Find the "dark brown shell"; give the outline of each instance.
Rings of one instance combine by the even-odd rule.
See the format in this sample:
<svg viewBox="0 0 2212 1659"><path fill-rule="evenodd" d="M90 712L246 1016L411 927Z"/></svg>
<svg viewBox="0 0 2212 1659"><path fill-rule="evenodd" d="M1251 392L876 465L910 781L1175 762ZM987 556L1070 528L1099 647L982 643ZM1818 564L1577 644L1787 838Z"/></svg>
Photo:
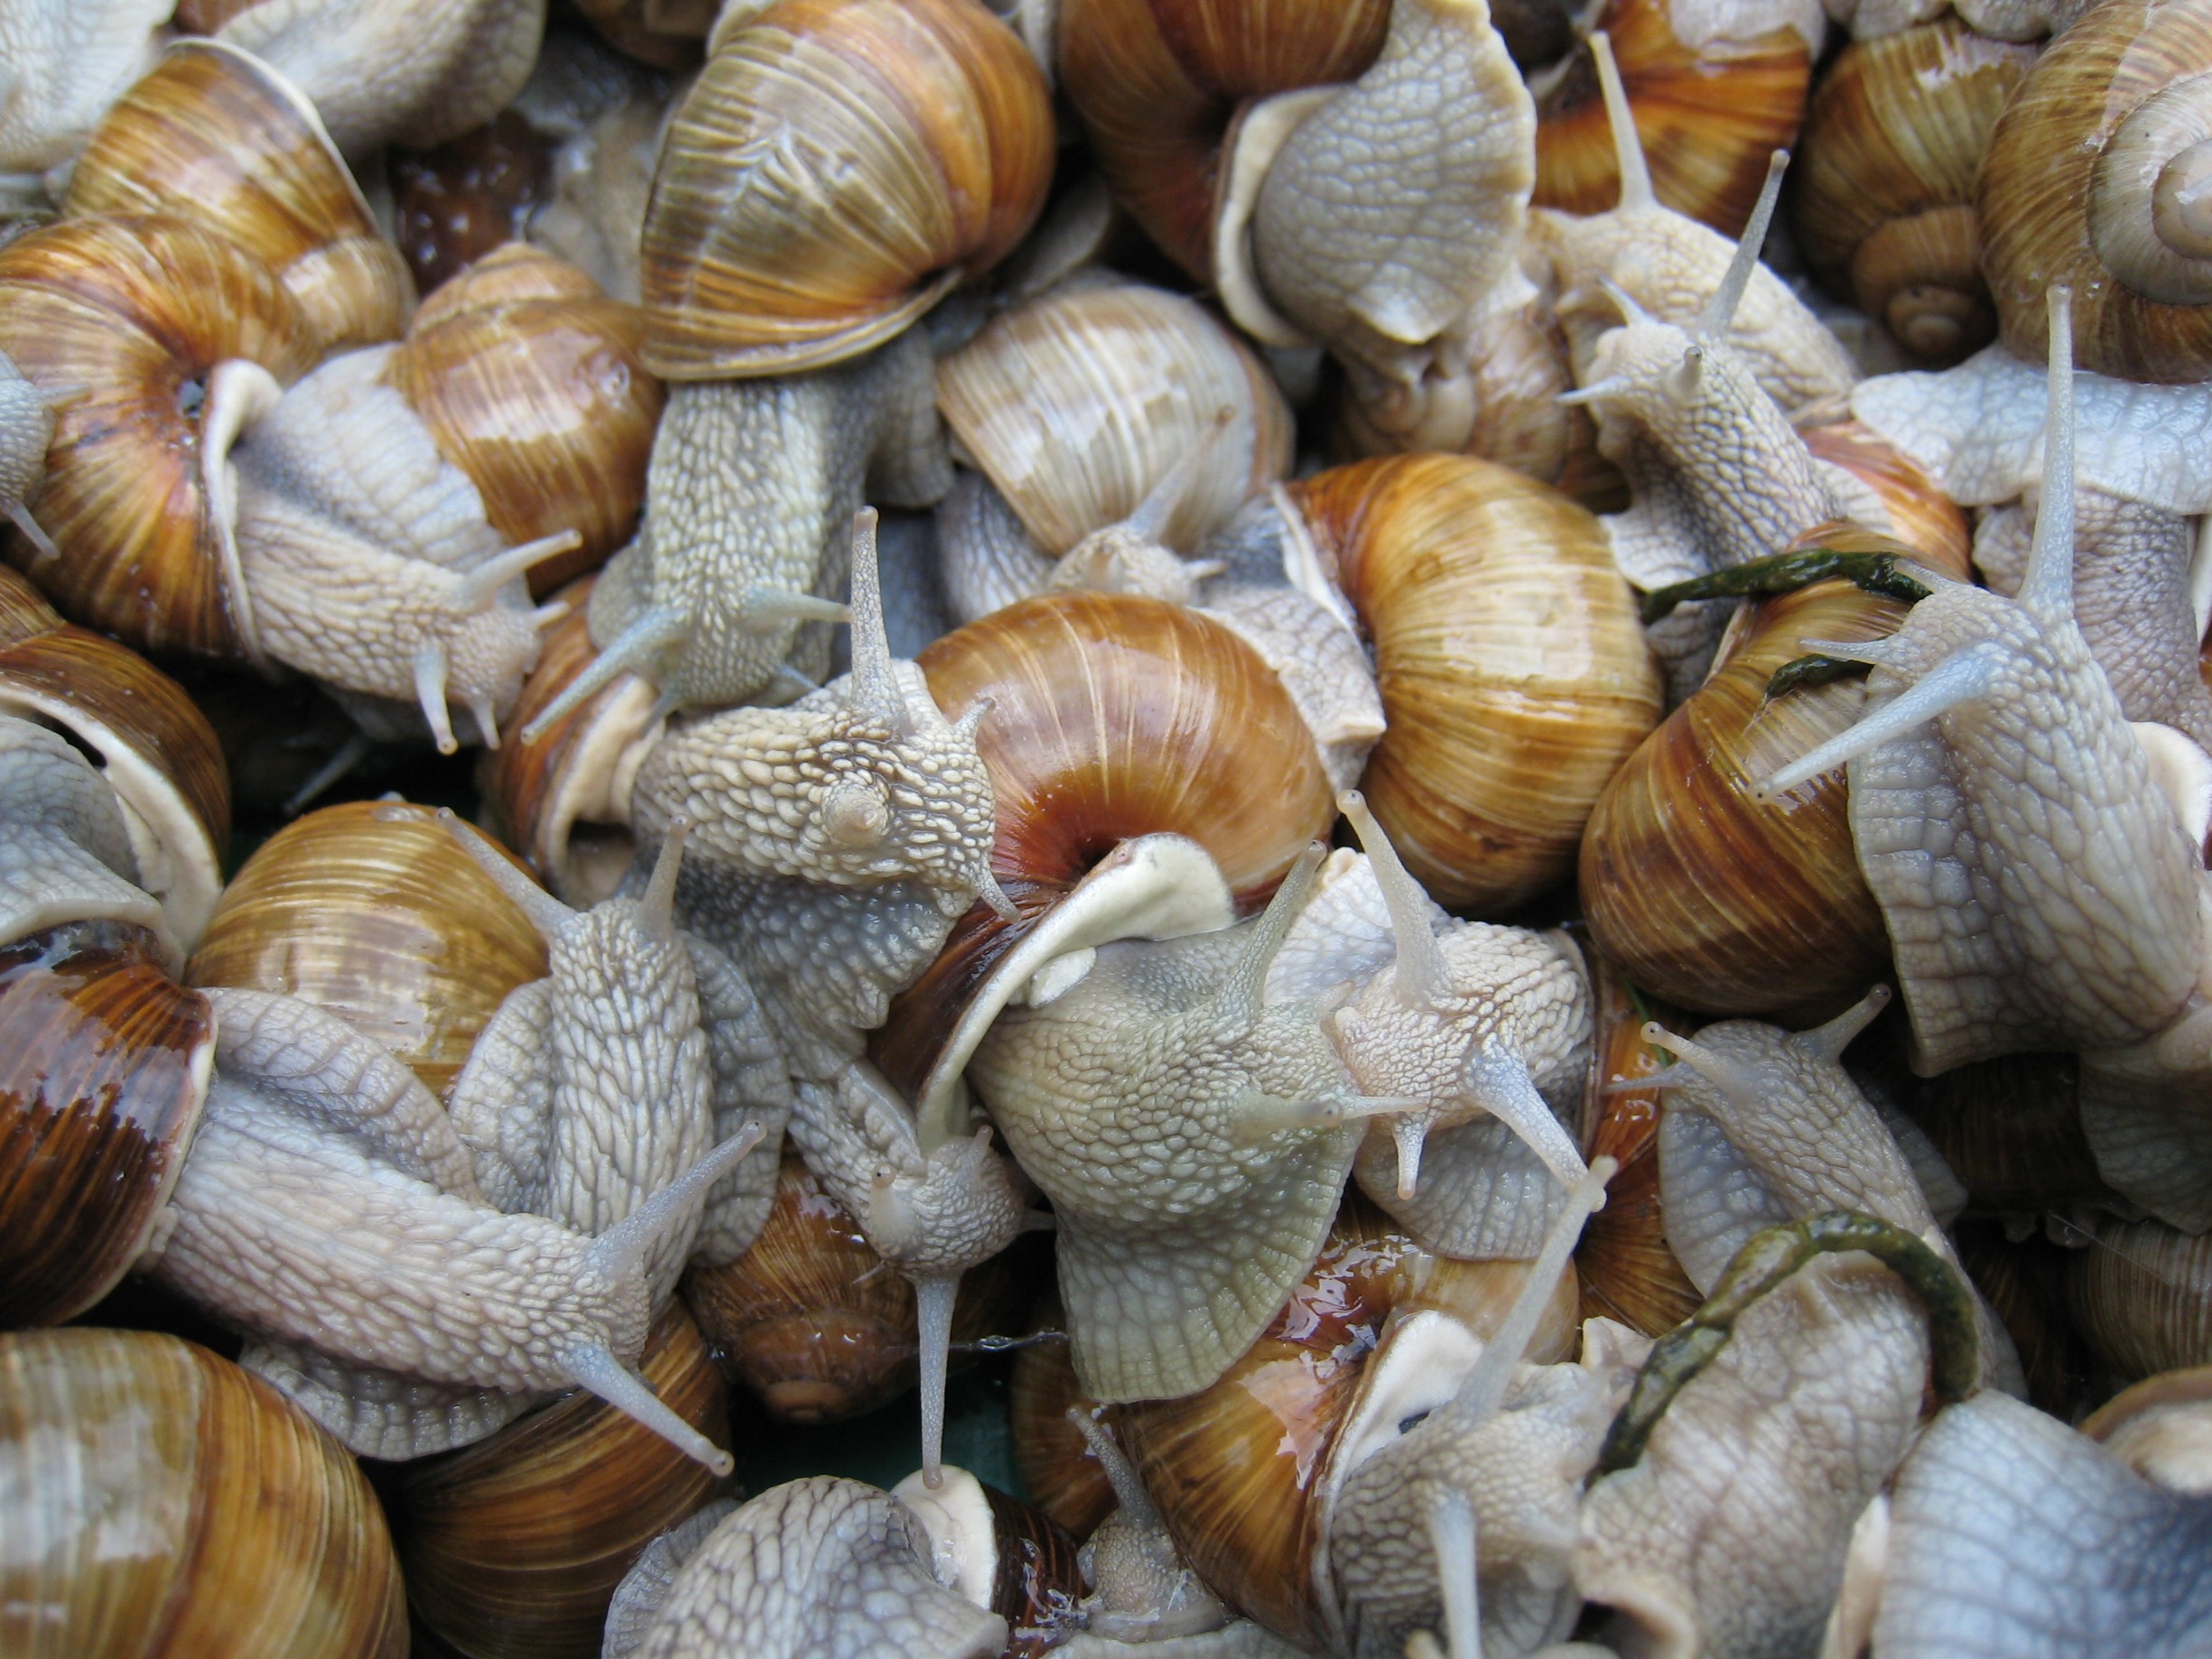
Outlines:
<svg viewBox="0 0 2212 1659"><path fill-rule="evenodd" d="M597 1659L612 1593L645 1546L724 1492L727 1483L655 1434L589 1393L578 1392L516 1422L484 1441L448 1455L404 1466L394 1482L393 1518L411 1603L418 1617L468 1659ZM680 1303L672 1302L655 1321L638 1369L665 1402L718 1446L729 1443L729 1413L724 1386L694 1323Z"/></svg>
<svg viewBox="0 0 2212 1659"><path fill-rule="evenodd" d="M1070 1344L1064 1339L1036 1341L1018 1350L1009 1386L1009 1427L1024 1488L1053 1521L1078 1540L1087 1538L1114 1510L1118 1502L1103 1467L1089 1454L1083 1435L1065 1416L1071 1406L1092 1412L1097 1404L1083 1395L1075 1376ZM1031 1319L1032 1330L1065 1330L1064 1311L1055 1290L1038 1306Z"/></svg>
<svg viewBox="0 0 2212 1659"><path fill-rule="evenodd" d="M2153 1219L2131 1224L2105 1219L2096 1224L2087 1248L2074 1251L2068 1279L2068 1300L2077 1327L2098 1358L2120 1377L2132 1380L2171 1370L2212 1364L2212 1237L2192 1237Z"/></svg>
<svg viewBox="0 0 2212 1659"><path fill-rule="evenodd" d="M60 1322L90 1307L120 1280L144 1252L186 1154L208 1087L216 1033L208 1000L169 978L145 934L108 923L50 931L0 953L0 1329Z"/></svg>

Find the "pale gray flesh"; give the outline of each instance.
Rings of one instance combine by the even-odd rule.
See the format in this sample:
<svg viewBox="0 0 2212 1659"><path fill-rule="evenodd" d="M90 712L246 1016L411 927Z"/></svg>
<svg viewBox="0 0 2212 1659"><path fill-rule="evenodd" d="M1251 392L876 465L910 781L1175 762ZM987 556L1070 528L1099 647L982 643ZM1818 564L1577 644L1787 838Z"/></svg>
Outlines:
<svg viewBox="0 0 2212 1659"><path fill-rule="evenodd" d="M1682 1057L1659 1077L1668 1094L1659 1140L1662 1209L1668 1244L1700 1292L1710 1294L1740 1249L1761 1228L1843 1209L1876 1216L1919 1237L1956 1268L1956 1252L1938 1224L1911 1163L1841 1065L1839 1052L1890 1000L1887 987L1877 987L1865 1000L1826 1025L1794 1034L1755 1021L1727 1021L1704 1027L1694 1041L1660 1033L1656 1040ZM2011 1339L1977 1294L1975 1305L1984 1385L2021 1394L2025 1385Z"/></svg>
<svg viewBox="0 0 2212 1659"><path fill-rule="evenodd" d="M18 0L0 10L0 61L8 70L0 90L0 200L14 199L33 207L46 204L39 176L74 157L107 107L154 61L174 0Z"/></svg>
<svg viewBox="0 0 2212 1659"><path fill-rule="evenodd" d="M630 1653L640 1659L987 1659L1001 1651L1008 1636L1006 1620L967 1601L933 1580L929 1535L911 1510L888 1493L842 1478L811 1477L765 1491L725 1519L681 1567L654 1621Z"/></svg>
<svg viewBox="0 0 2212 1659"><path fill-rule="evenodd" d="M2197 519L2084 487L2077 494L2074 607L2076 621L2129 721L2159 721L2182 730L2202 747L2212 748L2212 700L2198 671L2198 628L2189 586L2200 528ZM2034 518L2025 504L1990 509L1983 514L1975 534L1974 561L1994 591L2015 595L2025 571Z"/></svg>
<svg viewBox="0 0 2212 1659"><path fill-rule="evenodd" d="M1902 1457L1915 1428L1928 1374L1929 1343L1920 1311L1889 1272L1862 1256L1821 1256L1745 1311L1719 1356L1674 1398L1637 1464L1595 1481L1584 1502L1575 1572L1585 1596L1621 1611L1606 1639L1650 1659L1812 1659L1841 1582L1852 1526Z"/></svg>
<svg viewBox="0 0 2212 1659"><path fill-rule="evenodd" d="M833 597L845 585L852 516L867 498L911 508L931 505L953 481L937 426L929 345L912 330L854 364L773 379L678 384L672 387L648 467L646 514L636 541L612 561L591 599L590 627L602 658L565 693L572 700L627 668L644 674L676 706L725 707L759 695L788 660L810 676L827 671L827 634L819 625L839 614Z"/></svg>
<svg viewBox="0 0 2212 1659"><path fill-rule="evenodd" d="M1241 928L1166 942L1105 944L1086 978L1044 1006L1005 1012L978 1049L968 1072L1024 1170L1053 1200L1059 1227L1059 1272L1079 1377L1092 1398L1107 1401L1180 1395L1210 1384L1259 1333L1318 1252L1347 1176L1359 1132L1355 1125L1325 1126L1322 1108L1353 1093L1308 1001L1269 1002L1265 977L1310 879L1310 861L1286 881L1264 918Z"/></svg>
<svg viewBox="0 0 2212 1659"><path fill-rule="evenodd" d="M44 477L46 457L53 434L54 418L51 407L37 387L21 375L5 353L0 353L0 514L13 521L45 556L54 552L52 542L33 518L26 504L37 492Z"/></svg>
<svg viewBox="0 0 2212 1659"><path fill-rule="evenodd" d="M1874 1626L1874 1652L1885 1659L2066 1659L2105 1654L2168 1659L2212 1652L2212 1499L2179 1497L2149 1484L2097 1445L2041 1413L2003 1395L1984 1394L1945 1410L1922 1437L1896 1478L1882 1601Z"/></svg>

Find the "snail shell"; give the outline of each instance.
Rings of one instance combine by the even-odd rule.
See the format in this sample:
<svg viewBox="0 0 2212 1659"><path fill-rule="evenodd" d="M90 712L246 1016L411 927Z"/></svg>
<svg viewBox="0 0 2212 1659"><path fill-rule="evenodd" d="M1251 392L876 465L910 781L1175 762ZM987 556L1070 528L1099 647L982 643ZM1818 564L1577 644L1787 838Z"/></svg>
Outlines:
<svg viewBox="0 0 2212 1659"><path fill-rule="evenodd" d="M2106 1219L2096 1224L2087 1249L2075 1251L2068 1277L2068 1301L2075 1321L2096 1357L2119 1376L2132 1379L2212 1361L2212 1245L2154 1220L2127 1223Z"/></svg>
<svg viewBox="0 0 2212 1659"><path fill-rule="evenodd" d="M1990 40L1949 15L1930 23L1846 45L1828 68L1809 105L1796 177L1795 224L1807 261L1826 285L1874 317L1915 361L1935 366L1958 361L1995 338L1996 315L1978 264L1981 249L1974 207L1975 181L1998 117L2034 62L2036 48Z"/></svg>
<svg viewBox="0 0 2212 1659"><path fill-rule="evenodd" d="M1334 1619L1333 1587L1318 1581L1328 1500L1337 1481L1330 1467L1360 1402L1361 1386L1393 1326L1422 1308L1445 1312L1478 1337L1488 1337L1505 1316L1529 1264L1458 1262L1428 1255L1358 1200L1348 1200L1315 1266L1252 1349L1211 1387L1187 1397L1120 1406L1113 1416L1119 1434L1180 1552L1213 1592L1277 1634L1309 1648L1325 1648ZM1537 1363L1561 1358L1574 1340L1574 1288L1564 1279L1528 1358Z"/></svg>
<svg viewBox="0 0 2212 1659"><path fill-rule="evenodd" d="M1059 23L1059 74L1111 190L1147 233L1194 277L1211 279L1213 219L1225 135L1240 104L1296 88L1352 80L1372 63L1383 45L1389 12L1389 0L1313 0L1286 5L1261 0L1068 0Z"/></svg>
<svg viewBox="0 0 2212 1659"><path fill-rule="evenodd" d="M119 806L144 887L161 900L172 933L188 950L205 926L222 885L221 859L230 832L230 795L225 759L216 733L184 689L131 651L101 635L66 624L28 582L11 570L0 569L0 711L55 727L96 760Z"/></svg>
<svg viewBox="0 0 2212 1659"><path fill-rule="evenodd" d="M507 544L518 545L572 530L582 539L573 552L532 568L532 589L539 598L602 561L630 537L643 504L646 468L665 394L641 361L642 320L636 309L609 299L590 277L555 256L524 243L511 243L488 255L436 291L422 308L385 375L429 428L439 452L476 485L488 520Z"/></svg>
<svg viewBox="0 0 2212 1659"><path fill-rule="evenodd" d="M0 1326L60 1323L92 1306L121 1280L146 1248L185 1155L209 1087L215 1036L214 1016L205 998L172 980L148 935L112 922L53 929L0 951L0 1207L9 1218L5 1249L0 1252Z"/></svg>
<svg viewBox="0 0 2212 1659"><path fill-rule="evenodd" d="M2212 379L2212 218L2199 192L2212 168L2212 108L2204 66L2212 60L2212 8L2197 0L2120 0L2100 6L2055 41L2039 60L1995 125L1977 183L1975 204L1984 239L1983 266L1997 304L2004 345L2016 357L2034 363L2047 357L2046 289L2060 283L2072 289L2075 360L2081 369L2132 380L2183 383Z"/></svg>
<svg viewBox="0 0 2212 1659"><path fill-rule="evenodd" d="M1759 195L1772 150L1793 143L1805 111L1815 48L1794 29L1778 26L1744 41L1720 37L1693 46L1676 33L1673 10L1664 0L1609 0L1593 27L1608 32L1659 200L1733 238L1743 231ZM1601 213L1615 205L1621 186L1613 141L1588 45L1578 43L1570 56L1530 77L1538 102L1537 177L1532 204L1579 214Z"/></svg>
<svg viewBox="0 0 2212 1659"><path fill-rule="evenodd" d="M41 388L86 387L85 394L60 413L45 482L33 508L63 555L31 568L66 614L147 651L240 656L204 468L218 459L209 431L223 405L218 366L247 358L287 384L312 366L318 349L311 328L286 289L249 255L222 236L171 216L66 219L0 248L0 348Z"/></svg>
<svg viewBox="0 0 2212 1659"><path fill-rule="evenodd" d="M445 1456L405 1465L392 1484L393 1523L412 1608L423 1625L469 1659L595 1659L614 1589L651 1540L720 1496L727 1484L664 1440L581 1390L507 1425L489 1439ZM681 1306L672 1302L656 1319L637 1368L664 1401L719 1446L729 1439L729 1413L721 1380L695 1325Z"/></svg>
<svg viewBox="0 0 2212 1659"><path fill-rule="evenodd" d="M321 353L395 338L404 329L414 301L414 284L397 251L379 232L366 201L310 103L291 83L245 51L211 41L184 41L109 107L71 173L64 211L74 217L160 212L185 218L240 245L275 274L298 303Z"/></svg>
<svg viewBox="0 0 2212 1659"><path fill-rule="evenodd" d="M1316 550L1334 560L1338 579L1372 641L1388 728L1370 758L1361 788L1411 872L1445 906L1500 912L1544 889L1566 873L1591 807L1613 770L1659 718L1659 680L1604 533L1594 517L1551 488L1470 457L1417 456L1355 463L1287 487Z"/></svg>
<svg viewBox="0 0 2212 1659"><path fill-rule="evenodd" d="M1018 243L1042 208L1055 158L1049 96L1037 66L1010 31L967 0L785 0L739 27L724 30L665 137L643 236L641 274L648 366L663 377L690 380L781 374L844 361L891 338L961 282L990 269Z"/></svg>
<svg viewBox="0 0 2212 1659"><path fill-rule="evenodd" d="M1596 944L1633 982L1686 1007L1715 1014L1785 1014L1792 1024L1837 1013L1883 971L1890 950L1882 918L1858 866L1842 774L1834 773L1781 800L1754 801L1751 785L1781 764L1854 724L1865 695L1857 678L1767 697L1769 677L1805 652L1800 640L1887 638L1901 622L1906 607L1834 579L1750 605L1712 675L1613 774L1594 809L1580 855L1581 890ZM1886 539L1839 526L1814 536L1825 543L1871 548L1891 545Z"/></svg>
<svg viewBox="0 0 2212 1659"><path fill-rule="evenodd" d="M968 456L987 475L1045 553L1057 559L1092 531L1127 519L1194 445L1211 437L1218 410L1232 410L1231 424L1213 441L1206 467L1166 519L1158 540L1177 551L1191 552L1247 498L1289 472L1293 418L1272 376L1250 348L1192 300L1138 283L1056 291L999 318L937 367L938 408Z"/></svg>
<svg viewBox="0 0 2212 1659"><path fill-rule="evenodd" d="M279 831L243 866L225 893L186 970L188 983L276 992L310 1001L382 1043L441 1098L467 1060L476 1037L510 991L549 972L545 944L528 919L434 818L419 807L364 802L332 806L304 816Z"/></svg>
<svg viewBox="0 0 2212 1659"><path fill-rule="evenodd" d="M11 1547L0 1570L0 1640L11 1652L67 1654L87 1659L221 1653L245 1659L402 1659L409 1648L398 1566L376 1496L355 1462L266 1384L203 1349L168 1335L75 1328L0 1336L0 1476L11 1495Z"/></svg>
<svg viewBox="0 0 2212 1659"><path fill-rule="evenodd" d="M925 977L897 1000L871 1050L893 1083L925 1103L945 1091L981 1032L971 999L1054 904L1121 842L1164 834L1192 838L1205 850L1240 910L1257 909L1335 811L1318 751L1287 692L1250 646L1218 621L1184 607L1137 596L1060 591L1024 600L943 636L917 658L936 702L955 720L991 700L976 741L992 788L996 829L991 870L1024 917L1010 925L980 905L962 919Z"/></svg>

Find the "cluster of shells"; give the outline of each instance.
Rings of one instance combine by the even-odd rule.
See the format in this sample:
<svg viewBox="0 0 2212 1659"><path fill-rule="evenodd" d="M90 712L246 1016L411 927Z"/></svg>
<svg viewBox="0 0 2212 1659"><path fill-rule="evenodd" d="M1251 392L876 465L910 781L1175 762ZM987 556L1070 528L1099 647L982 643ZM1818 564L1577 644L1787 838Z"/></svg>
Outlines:
<svg viewBox="0 0 2212 1659"><path fill-rule="evenodd" d="M673 1659L1705 1654L1745 1659L2202 1654L2212 1642L2212 0L581 0L548 23L545 0L0 0L0 1654ZM731 1434L853 1419L918 1389L915 1473L890 1491L828 1473L737 1491ZM1012 1495L945 1460L948 1371L1008 1347Z"/></svg>

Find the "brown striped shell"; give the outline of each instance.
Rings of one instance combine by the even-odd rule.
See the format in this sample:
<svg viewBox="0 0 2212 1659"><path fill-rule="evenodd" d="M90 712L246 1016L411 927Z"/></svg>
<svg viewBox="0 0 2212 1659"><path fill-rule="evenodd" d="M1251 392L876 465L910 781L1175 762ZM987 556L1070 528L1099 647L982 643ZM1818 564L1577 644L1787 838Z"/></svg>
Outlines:
<svg viewBox="0 0 2212 1659"><path fill-rule="evenodd" d="M2068 1271L2068 1300L2077 1324L2099 1360L2122 1378L2133 1379L2212 1362L2212 1239L2190 1237L2153 1219L2131 1223L2105 1219L2095 1224L2085 1249L2075 1251Z"/></svg>
<svg viewBox="0 0 2212 1659"><path fill-rule="evenodd" d="M230 836L230 791L224 755L215 730L184 689L129 649L104 636L65 624L22 576L0 567L0 710L61 729L93 759L117 796L144 886L160 899L181 947L189 950L208 921L222 885L221 860Z"/></svg>
<svg viewBox="0 0 2212 1659"><path fill-rule="evenodd" d="M455 1452L406 1465L393 1484L393 1524L414 1616L455 1650L471 1659L596 1659L613 1590L647 1544L724 1492L728 1483L594 1395L581 1390L511 1423L493 1436ZM671 1302L655 1322L637 1368L664 1401L717 1445L729 1443L729 1409L722 1381L695 1324L681 1304Z"/></svg>
<svg viewBox="0 0 2212 1659"><path fill-rule="evenodd" d="M1653 732L1611 780L1594 810L1580 853L1580 891L1596 945L1634 983L1682 1006L1707 1014L1776 1015L1790 1025L1832 1016L1886 970L1890 941L1860 870L1841 773L1824 776L1770 802L1752 799L1751 783L1854 722L1864 696L1863 680L1850 679L1767 697L1768 680L1779 667L1805 654L1802 639L1860 640L1888 636L1904 619L1905 607L1833 579L1746 607L1709 679ZM1870 551L1898 546L1893 541L1842 525L1810 533L1802 542Z"/></svg>
<svg viewBox="0 0 2212 1659"><path fill-rule="evenodd" d="M72 216L163 213L187 218L236 243L277 276L297 302L322 353L396 338L405 328L415 298L413 282L397 250L378 230L365 199L309 101L283 77L245 51L213 41L183 41L108 108L72 171L64 211Z"/></svg>
<svg viewBox="0 0 2212 1659"><path fill-rule="evenodd" d="M1036 64L1013 33L972 0L785 0L720 37L667 131L643 234L640 275L648 365L663 378L697 380L787 373L846 360L890 339L962 281L987 271L1012 249L1042 209L1055 155L1049 95Z"/></svg>
<svg viewBox="0 0 2212 1659"><path fill-rule="evenodd" d="M325 808L293 821L257 850L233 879L186 969L188 983L276 992L300 997L345 1020L404 1060L433 1092L442 1095L465 1062L477 1034L512 989L548 974L545 944L528 919L427 810L401 803L358 802Z"/></svg>
<svg viewBox="0 0 2212 1659"><path fill-rule="evenodd" d="M1242 639L1212 617L1164 601L1130 595L1059 591L1018 602L942 637L916 658L945 717L957 721L986 697L991 704L977 737L996 803L993 872L1023 916L1008 924L980 904L956 925L943 951L919 983L897 997L870 1051L896 1085L918 1090L962 1009L996 964L1084 873L1126 839L1162 832L1189 836L1206 848L1241 910L1257 910L1306 846L1332 823L1335 811L1316 746L1281 681Z"/></svg>
<svg viewBox="0 0 2212 1659"><path fill-rule="evenodd" d="M1388 728L1370 758L1361 788L1410 871L1446 906L1498 913L1556 883L1570 870L1586 817L1610 775L1659 718L1660 684L1631 597L1595 517L1553 489L1472 457L1408 456L1340 467L1288 487L1311 537L1371 637Z"/></svg>
<svg viewBox="0 0 2212 1659"><path fill-rule="evenodd" d="M1979 269L1980 243L1973 205L1975 181L1998 116L2035 59L2035 47L1987 39L1948 14L1932 23L1845 45L1828 66L1811 100L1792 185L1795 225L1808 262L1826 288L1872 315L1914 359L1936 366L1958 361L1995 338L1996 314Z"/></svg>
<svg viewBox="0 0 2212 1659"><path fill-rule="evenodd" d="M531 245L515 241L488 254L437 290L425 302L384 375L427 425L440 454L475 483L490 524L510 546L574 530L582 539L577 550L532 569L532 592L540 597L598 565L631 537L644 500L646 466L664 400L663 388L641 361L643 320L636 308L611 300L583 272Z"/></svg>
<svg viewBox="0 0 2212 1659"><path fill-rule="evenodd" d="M1609 0L1591 26L1609 34L1659 201L1732 238L1741 235L1759 195L1772 150L1792 144L1805 114L1812 58L1802 37L1785 26L1742 42L1722 38L1694 48L1675 35L1667 0ZM1537 178L1532 204L1585 215L1614 207L1620 184L1613 144L1588 46L1579 43L1568 58L1530 77L1538 99Z"/></svg>
<svg viewBox="0 0 2212 1659"><path fill-rule="evenodd" d="M151 939L137 930L107 922L51 930L0 952L0 1329L61 1322L92 1306L121 1280L148 1247L196 1127L211 1074L216 1023L206 999L171 979Z"/></svg>
<svg viewBox="0 0 2212 1659"><path fill-rule="evenodd" d="M314 333L291 294L251 255L219 236L172 216L65 219L0 247L0 348L42 391L83 390L60 412L44 484L31 507L61 551L60 559L36 564L19 538L9 550L68 616L148 651L241 657L203 475L202 423L212 371L228 359L249 358L287 385L312 366L318 354Z"/></svg>
<svg viewBox="0 0 2212 1659"><path fill-rule="evenodd" d="M1357 1197L1348 1200L1314 1268L1250 1350L1212 1386L1188 1397L1118 1406L1111 1419L1181 1554L1214 1593L1278 1635L1317 1650L1326 1646L1328 1621L1315 1579L1330 1460L1371 1356L1388 1337L1390 1316L1429 1307L1455 1316L1479 1337L1491 1335L1510 1305L1529 1264L1461 1262L1429 1255ZM1556 1359L1571 1348L1576 1324L1572 1275L1564 1279L1528 1356L1532 1364Z"/></svg>
<svg viewBox="0 0 2212 1659"><path fill-rule="evenodd" d="M2212 228L2198 194L2212 161L2212 109L2204 67L2212 60L2212 5L2205 0L2110 0L2081 18L2044 51L1996 124L1978 180L1975 202L1984 243L1983 267L1995 300L2004 345L2017 357L2040 364L2047 356L2046 291L2061 283L2070 287L2077 368L2137 381L2192 383L2212 378Z"/></svg>
<svg viewBox="0 0 2212 1659"><path fill-rule="evenodd" d="M273 1388L228 1362L172 1336L74 1328L0 1336L0 1486L9 1493L9 1549L0 1555L0 1650L33 1659L174 1659L220 1653L228 1659L403 1659L409 1646L398 1567L376 1497L353 1459Z"/></svg>

